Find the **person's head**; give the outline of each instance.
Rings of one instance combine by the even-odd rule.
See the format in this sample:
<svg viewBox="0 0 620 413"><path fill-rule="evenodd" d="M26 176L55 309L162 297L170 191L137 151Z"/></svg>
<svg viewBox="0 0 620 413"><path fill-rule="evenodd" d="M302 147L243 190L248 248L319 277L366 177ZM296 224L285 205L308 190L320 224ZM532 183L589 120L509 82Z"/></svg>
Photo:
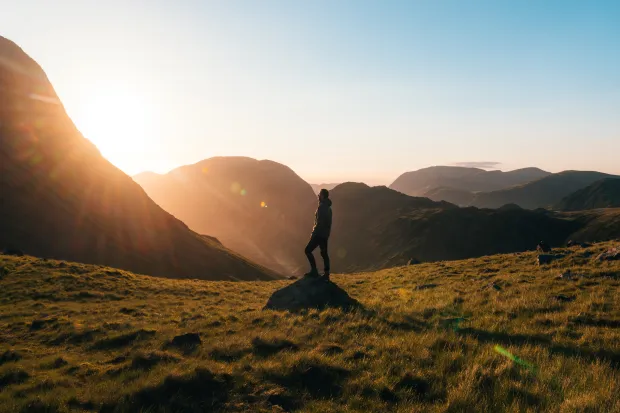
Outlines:
<svg viewBox="0 0 620 413"><path fill-rule="evenodd" d="M319 200L324 200L329 198L329 191L326 189L321 189L318 196Z"/></svg>

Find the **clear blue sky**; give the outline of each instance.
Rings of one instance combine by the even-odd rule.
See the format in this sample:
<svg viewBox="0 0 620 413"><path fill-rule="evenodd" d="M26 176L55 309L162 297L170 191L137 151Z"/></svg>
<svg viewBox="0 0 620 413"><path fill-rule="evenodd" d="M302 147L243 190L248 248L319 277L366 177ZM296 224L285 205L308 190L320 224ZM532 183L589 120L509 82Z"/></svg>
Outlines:
<svg viewBox="0 0 620 413"><path fill-rule="evenodd" d="M112 162L131 175L147 169L160 172L216 155L243 155L284 162L309 181L363 180L372 183L388 183L405 171L433 165L480 161L500 162L500 170L534 165L553 171L568 169L591 169L620 173L620 1L521 0L509 1L365 1L311 0L305 1L77 0L0 0L0 34L17 42L43 66L76 124Z"/></svg>

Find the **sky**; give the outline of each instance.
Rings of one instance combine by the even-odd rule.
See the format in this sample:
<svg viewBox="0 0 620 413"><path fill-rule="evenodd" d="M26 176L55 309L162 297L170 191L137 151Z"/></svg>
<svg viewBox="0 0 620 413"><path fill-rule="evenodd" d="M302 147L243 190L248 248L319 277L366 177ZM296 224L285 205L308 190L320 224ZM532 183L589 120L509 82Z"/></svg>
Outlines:
<svg viewBox="0 0 620 413"><path fill-rule="evenodd" d="M237 155L283 162L310 183L359 181L387 185L403 172L434 165L480 165L505 170L534 165L553 172L570 169L620 172L620 1L497 0L407 0L217 1L195 0L0 0L0 34L16 42L44 68L73 121L112 163L130 175L148 170L162 173L209 157Z"/></svg>

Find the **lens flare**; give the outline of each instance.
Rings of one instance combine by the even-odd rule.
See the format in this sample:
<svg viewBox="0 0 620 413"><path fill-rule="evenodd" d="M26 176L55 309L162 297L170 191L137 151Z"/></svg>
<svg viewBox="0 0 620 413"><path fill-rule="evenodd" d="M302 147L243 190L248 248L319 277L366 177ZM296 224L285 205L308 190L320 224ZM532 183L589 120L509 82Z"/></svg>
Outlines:
<svg viewBox="0 0 620 413"><path fill-rule="evenodd" d="M243 196L245 196L247 193L246 189L241 189L240 194Z"/></svg>
<svg viewBox="0 0 620 413"><path fill-rule="evenodd" d="M495 345L493 350L514 362L528 369L533 370L535 369L534 365L531 364L522 359L514 355L504 348L498 345Z"/></svg>
<svg viewBox="0 0 620 413"><path fill-rule="evenodd" d="M263 208L267 208L267 205L263 200L260 205L262 209Z"/></svg>
<svg viewBox="0 0 620 413"><path fill-rule="evenodd" d="M235 193L236 194L240 193L241 189L242 189L240 184L237 182L233 182L231 185L231 192Z"/></svg>

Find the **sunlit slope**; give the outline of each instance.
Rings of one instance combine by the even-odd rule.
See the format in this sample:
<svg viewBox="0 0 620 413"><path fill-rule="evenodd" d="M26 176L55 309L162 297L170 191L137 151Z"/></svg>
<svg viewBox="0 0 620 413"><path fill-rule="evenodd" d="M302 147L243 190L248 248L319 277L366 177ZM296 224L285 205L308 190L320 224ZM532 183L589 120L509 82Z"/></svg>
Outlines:
<svg viewBox="0 0 620 413"><path fill-rule="evenodd" d="M12 42L0 37L0 250L7 248L22 250L33 255L109 265L142 273L175 278L232 279L272 279L274 274L234 254L215 241L201 236L189 230L186 225L158 207L133 180L104 159L93 145L81 135L68 116L41 68Z"/></svg>
<svg viewBox="0 0 620 413"><path fill-rule="evenodd" d="M104 267L24 257L0 256L0 412L69 411L135 412L140 411L294 411L327 412L358 411L439 412L488 411L611 412L620 410L620 305L617 298L620 281L620 261L597 261L598 254L619 244L607 243L591 247L556 250L563 256L549 266L537 267L535 253L512 254L395 268L378 272L334 277L336 283L364 306L349 313L336 309L289 312L261 311L271 294L291 281L229 283L152 278ZM569 270L574 278L557 278Z"/></svg>
<svg viewBox="0 0 620 413"><path fill-rule="evenodd" d="M283 274L304 274L307 264L303 251L311 232L317 200L311 186L286 166L269 160L260 160L244 157L216 157L178 168L164 175L145 173L135 176L134 180L140 184L151 198L167 211L184 222L195 231L215 236L226 246L255 261Z"/></svg>

